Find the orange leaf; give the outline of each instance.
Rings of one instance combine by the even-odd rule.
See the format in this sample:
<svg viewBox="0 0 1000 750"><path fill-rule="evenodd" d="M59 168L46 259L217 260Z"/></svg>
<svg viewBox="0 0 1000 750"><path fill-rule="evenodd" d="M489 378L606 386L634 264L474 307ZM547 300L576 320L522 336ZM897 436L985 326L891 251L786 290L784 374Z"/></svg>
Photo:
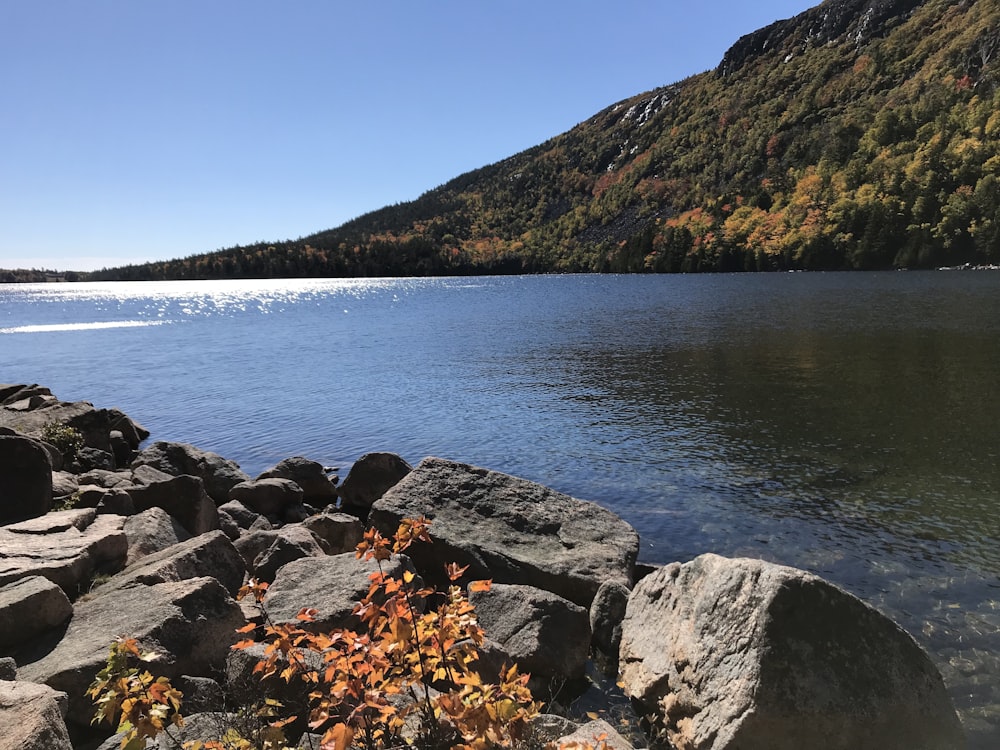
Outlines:
<svg viewBox="0 0 1000 750"><path fill-rule="evenodd" d="M470 592L487 592L491 590L492 580L489 579L485 580L474 581L469 584L468 588Z"/></svg>
<svg viewBox="0 0 1000 750"><path fill-rule="evenodd" d="M322 740L322 746L324 749L329 748L329 750L345 750L352 743L354 731L345 724L339 723L327 731Z"/></svg>
<svg viewBox="0 0 1000 750"><path fill-rule="evenodd" d="M452 562L445 565L446 573L451 581L456 581L462 576L469 567L469 565L460 568L457 563Z"/></svg>

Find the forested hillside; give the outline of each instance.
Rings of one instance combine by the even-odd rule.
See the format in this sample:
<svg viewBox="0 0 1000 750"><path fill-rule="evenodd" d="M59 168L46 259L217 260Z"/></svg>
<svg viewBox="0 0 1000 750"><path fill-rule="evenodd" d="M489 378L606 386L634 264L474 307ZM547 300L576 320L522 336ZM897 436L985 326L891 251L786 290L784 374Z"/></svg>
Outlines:
<svg viewBox="0 0 1000 750"><path fill-rule="evenodd" d="M816 8L743 37L729 50L717 69L615 104L570 131L532 149L457 178L411 202L383 208L336 228L297 240L233 248L173 261L91 273L91 279L155 279L289 276L364 276L575 271L626 272L919 268L1000 261L1000 0L829 0Z"/></svg>

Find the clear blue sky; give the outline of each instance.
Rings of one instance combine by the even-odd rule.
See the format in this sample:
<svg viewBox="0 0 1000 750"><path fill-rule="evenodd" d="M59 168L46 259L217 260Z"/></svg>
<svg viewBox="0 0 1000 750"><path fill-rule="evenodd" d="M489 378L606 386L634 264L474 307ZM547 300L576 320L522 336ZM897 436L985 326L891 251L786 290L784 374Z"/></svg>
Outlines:
<svg viewBox="0 0 1000 750"><path fill-rule="evenodd" d="M374 2L221 0L9 0L0 11L0 267L40 267L81 270L190 255L254 241L291 239L333 227L370 210L410 199L466 171L500 160L567 130L619 100L715 67L726 49L742 34L815 5L809 0L709 0L523 1L447 0Z"/></svg>

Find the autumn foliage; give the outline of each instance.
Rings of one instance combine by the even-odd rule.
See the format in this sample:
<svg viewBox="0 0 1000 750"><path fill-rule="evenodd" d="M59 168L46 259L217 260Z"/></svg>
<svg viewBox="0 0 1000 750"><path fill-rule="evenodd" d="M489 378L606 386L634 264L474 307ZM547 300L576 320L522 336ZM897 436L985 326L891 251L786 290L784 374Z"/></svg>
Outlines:
<svg viewBox="0 0 1000 750"><path fill-rule="evenodd" d="M308 730L321 735L320 750L375 749L403 746L480 749L508 747L527 736L530 720L539 710L517 665L505 666L497 675L482 675L479 651L485 637L464 589L458 583L466 570L452 563L445 568L451 583L445 592L423 586L417 574L405 570L398 578L385 573L381 564L416 542L429 543L427 519L404 519L391 539L369 529L356 554L377 563L367 594L353 609L357 628L336 628L323 633L306 629L315 618L316 610L301 609L295 623L275 623L266 615L266 583L252 581L241 590L241 596L253 596L264 612L263 623L250 623L240 631L246 637L232 647L240 650L262 643L264 655L254 669L262 684L274 680L304 683L310 692L307 717L281 711L273 699L269 703L268 729L254 744L231 730L217 741L186 743L188 750L282 750L286 747L285 728L305 722ZM89 691L98 706L94 721L117 721L124 750L136 750L172 725L182 725L179 694L165 678L157 678L127 663L143 657L134 639L114 642L107 665ZM469 583L471 589L488 589L488 580Z"/></svg>

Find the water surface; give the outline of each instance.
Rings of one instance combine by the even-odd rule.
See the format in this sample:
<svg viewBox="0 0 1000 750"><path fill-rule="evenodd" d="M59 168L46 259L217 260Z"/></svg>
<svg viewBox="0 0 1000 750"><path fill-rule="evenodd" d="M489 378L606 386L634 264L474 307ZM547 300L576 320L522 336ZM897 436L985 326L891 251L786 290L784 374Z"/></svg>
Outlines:
<svg viewBox="0 0 1000 750"><path fill-rule="evenodd" d="M1000 747L1000 388L1000 273L923 273L694 276L559 276L483 278L0 285L0 382L41 382L62 398L118 407L151 430L155 439L186 441L235 459L252 475L293 454L345 467L366 451L391 450L413 462L437 454L520 475L610 507L636 526L642 537L641 559L658 564L707 552L758 557L812 570L842 585L900 622L934 656L977 748Z"/></svg>

